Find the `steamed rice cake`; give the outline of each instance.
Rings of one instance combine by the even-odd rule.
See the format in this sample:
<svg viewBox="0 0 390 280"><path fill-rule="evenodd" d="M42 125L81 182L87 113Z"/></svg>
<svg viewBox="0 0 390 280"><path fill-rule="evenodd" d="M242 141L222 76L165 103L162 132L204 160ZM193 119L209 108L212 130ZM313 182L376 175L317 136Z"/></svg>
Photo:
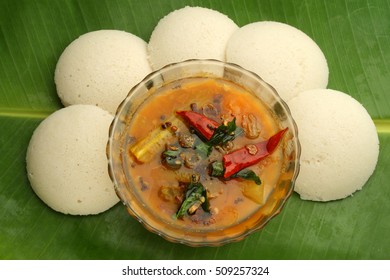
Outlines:
<svg viewBox="0 0 390 280"><path fill-rule="evenodd" d="M288 103L291 110L293 117L297 123L302 150L300 165L300 172L296 182L295 189L302 199L318 201L327 201L341 199L346 197L361 189L374 171L379 156L379 141L375 126L369 114L361 104L348 95L339 91L328 89L319 89L302 92Z"/></svg>
<svg viewBox="0 0 390 280"><path fill-rule="evenodd" d="M127 95L131 88L152 71L147 58L147 43L140 38L130 33L116 30L100 30L87 33L81 36L66 47L59 59L55 71L55 82L58 95L65 106L77 104L88 104L98 106L114 114L119 104Z"/></svg>
<svg viewBox="0 0 390 280"><path fill-rule="evenodd" d="M326 59L323 53L317 44L307 35L295 27L280 22L264 21L262 22L257 22L246 25L237 30L228 41L226 52L226 56L227 62L235 63L254 72L274 87L282 98L287 101L301 92L306 90L327 87L329 72Z"/></svg>
<svg viewBox="0 0 390 280"><path fill-rule="evenodd" d="M225 52L227 41L233 33L239 28L232 20L225 15L217 11L206 8L198 7L186 7L171 12L160 20L151 35L148 46L149 60L154 70L158 69L168 64L183 61L189 59L216 59L221 61L225 61Z"/></svg>
<svg viewBox="0 0 390 280"><path fill-rule="evenodd" d="M41 122L34 132L29 144L26 157L28 178L35 193L50 207L55 210L66 214L79 215L97 214L110 208L119 201L115 193L113 184L108 174L106 152L106 145L108 138L108 130L113 117L107 112L93 105L72 105L55 112Z"/></svg>

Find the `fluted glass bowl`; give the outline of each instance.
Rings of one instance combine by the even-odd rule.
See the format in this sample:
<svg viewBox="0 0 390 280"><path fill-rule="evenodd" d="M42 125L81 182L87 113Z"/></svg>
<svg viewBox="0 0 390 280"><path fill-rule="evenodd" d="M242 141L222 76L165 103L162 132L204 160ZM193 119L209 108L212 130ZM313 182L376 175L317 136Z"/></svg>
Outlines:
<svg viewBox="0 0 390 280"><path fill-rule="evenodd" d="M168 65L157 71L151 73L132 89L118 108L109 132L109 140L107 146L107 154L109 165L109 174L114 183L116 192L130 214L140 222L145 228L169 241L185 244L191 246L219 246L227 243L241 240L250 234L261 229L274 217L280 212L293 191L295 181L299 171L300 148L296 125L286 104L272 87L255 74L237 65L213 60L189 60L182 62ZM181 81L200 77L207 77L213 79L221 79L245 89L264 103L272 116L281 128L288 128L279 146L281 150L280 164L281 168L280 175L265 198L264 203L248 216L235 222L218 227L183 226L180 219L168 219L161 216L159 210L152 207L148 203L148 199L142 196L138 179L128 171L134 163L129 154L129 147L133 140L129 132L138 110L162 88L176 87L180 86Z"/></svg>

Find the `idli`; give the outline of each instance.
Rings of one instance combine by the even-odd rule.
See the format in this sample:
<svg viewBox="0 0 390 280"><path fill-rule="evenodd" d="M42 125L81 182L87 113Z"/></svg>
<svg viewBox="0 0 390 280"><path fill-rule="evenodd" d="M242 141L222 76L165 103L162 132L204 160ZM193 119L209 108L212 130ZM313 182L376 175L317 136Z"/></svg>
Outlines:
<svg viewBox="0 0 390 280"><path fill-rule="evenodd" d="M238 64L245 68L254 72L275 88L279 94L285 101L289 100L300 92L311 89L323 88L327 87L329 71L326 59L323 53L317 44L307 35L295 27L280 22L265 21L248 24L244 26L235 32L228 41L226 53L226 61Z"/></svg>
<svg viewBox="0 0 390 280"><path fill-rule="evenodd" d="M114 115L119 104L127 95L131 88L143 79L143 78L152 71L147 58L147 43L135 35L123 31L113 30L100 30L87 33L81 36L68 45L61 55L56 66L54 77L58 95L65 106L77 104L87 104L99 106Z"/></svg>
<svg viewBox="0 0 390 280"><path fill-rule="evenodd" d="M149 60L153 69L156 70L168 64L183 61L189 59L216 59L221 61L225 61L225 55L226 45L229 38L238 27L232 20L225 15L217 11L211 9L199 7L187 7L171 12L160 20L151 35L148 46Z"/></svg>
<svg viewBox="0 0 390 280"><path fill-rule="evenodd" d="M79 215L97 214L110 208L119 201L108 173L106 153L106 147L109 127L113 118L111 114L93 105L74 105L56 111L40 123L34 132L29 144L26 157L28 178L35 193L50 207L55 210L66 214Z"/></svg>
<svg viewBox="0 0 390 280"><path fill-rule="evenodd" d="M350 96L339 91L328 89L319 89L302 92L296 97L289 101L288 105L297 124L302 151L300 162L300 172L296 182L295 190L303 200L326 201L342 199L361 189L373 173L377 163L379 152L379 141L375 126L369 114L361 104Z"/></svg>

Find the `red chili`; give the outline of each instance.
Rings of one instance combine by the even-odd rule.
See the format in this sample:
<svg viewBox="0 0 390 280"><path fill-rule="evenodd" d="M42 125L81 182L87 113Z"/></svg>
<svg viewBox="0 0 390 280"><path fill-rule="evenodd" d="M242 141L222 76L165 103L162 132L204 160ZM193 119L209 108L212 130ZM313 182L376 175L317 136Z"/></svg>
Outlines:
<svg viewBox="0 0 390 280"><path fill-rule="evenodd" d="M267 140L255 144L251 144L223 156L224 175L223 176L224 178L228 178L243 169L257 163L272 153L276 148L284 134L288 128L284 128L286 129L281 130Z"/></svg>
<svg viewBox="0 0 390 280"><path fill-rule="evenodd" d="M192 127L206 139L206 140L210 140L215 130L220 124L217 122L199 113L192 111L177 111L176 113L185 119L189 124Z"/></svg>

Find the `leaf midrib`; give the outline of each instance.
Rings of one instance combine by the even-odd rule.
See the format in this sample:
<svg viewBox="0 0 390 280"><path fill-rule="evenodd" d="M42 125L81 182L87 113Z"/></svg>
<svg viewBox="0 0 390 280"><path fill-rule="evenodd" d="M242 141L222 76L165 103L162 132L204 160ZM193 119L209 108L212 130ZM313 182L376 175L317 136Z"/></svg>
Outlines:
<svg viewBox="0 0 390 280"><path fill-rule="evenodd" d="M13 118L36 119L44 119L54 112L54 110L38 110L30 109L8 108L0 108L0 117ZM378 134L390 134L390 119L373 119Z"/></svg>
<svg viewBox="0 0 390 280"><path fill-rule="evenodd" d="M390 119L373 119L376 129L379 135L380 134L389 134L390 132Z"/></svg>
<svg viewBox="0 0 390 280"><path fill-rule="evenodd" d="M20 108L0 108L0 117L14 118L35 119L43 119L47 117L55 111L53 110L42 109L40 110Z"/></svg>

